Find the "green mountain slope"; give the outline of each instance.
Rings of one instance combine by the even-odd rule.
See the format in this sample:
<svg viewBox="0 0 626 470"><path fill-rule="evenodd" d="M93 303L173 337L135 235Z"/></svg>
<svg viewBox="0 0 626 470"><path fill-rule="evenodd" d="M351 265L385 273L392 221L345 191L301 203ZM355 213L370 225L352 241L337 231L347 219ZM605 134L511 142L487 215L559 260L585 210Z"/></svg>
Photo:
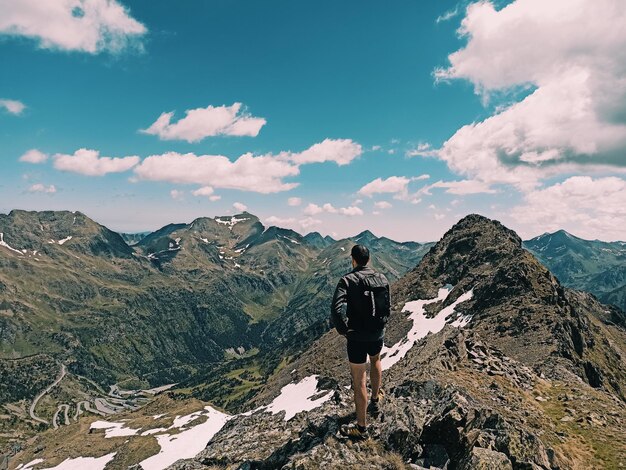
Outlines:
<svg viewBox="0 0 626 470"><path fill-rule="evenodd" d="M585 240L570 234L563 230L552 233L547 233L524 242L524 247L536 256L565 286L593 293L602 301L613 304L626 311L626 304L623 297L618 292L626 286L626 242L605 242L597 240Z"/></svg>

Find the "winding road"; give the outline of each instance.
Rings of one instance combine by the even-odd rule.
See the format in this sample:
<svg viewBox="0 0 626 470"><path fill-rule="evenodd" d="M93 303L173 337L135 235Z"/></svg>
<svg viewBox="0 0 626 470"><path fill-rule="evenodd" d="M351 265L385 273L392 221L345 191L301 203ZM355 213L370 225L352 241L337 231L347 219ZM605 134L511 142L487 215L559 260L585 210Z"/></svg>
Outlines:
<svg viewBox="0 0 626 470"><path fill-rule="evenodd" d="M60 372L56 380L43 391L38 395L34 399L29 409L29 413L32 419L45 424L50 424L45 420L36 416L35 411L36 406L39 400L43 397L53 388L61 381L66 374L66 366L62 363Z"/></svg>
<svg viewBox="0 0 626 470"><path fill-rule="evenodd" d="M60 404L62 405L59 405L53 417L52 422L54 428L56 429L60 426L57 424L57 420L60 412L64 409L64 417L65 425L69 425L70 423L69 417L68 415L69 409L69 405L65 404Z"/></svg>

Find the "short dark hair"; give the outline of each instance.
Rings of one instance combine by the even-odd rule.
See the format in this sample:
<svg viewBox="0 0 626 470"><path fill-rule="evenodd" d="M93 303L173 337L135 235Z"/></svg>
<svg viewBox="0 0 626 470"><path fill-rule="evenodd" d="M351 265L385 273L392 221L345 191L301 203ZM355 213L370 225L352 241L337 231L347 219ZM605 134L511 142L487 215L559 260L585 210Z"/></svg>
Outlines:
<svg viewBox="0 0 626 470"><path fill-rule="evenodd" d="M369 262L370 254L368 248L363 245L356 244L352 247L351 251L351 255L359 266L364 266Z"/></svg>

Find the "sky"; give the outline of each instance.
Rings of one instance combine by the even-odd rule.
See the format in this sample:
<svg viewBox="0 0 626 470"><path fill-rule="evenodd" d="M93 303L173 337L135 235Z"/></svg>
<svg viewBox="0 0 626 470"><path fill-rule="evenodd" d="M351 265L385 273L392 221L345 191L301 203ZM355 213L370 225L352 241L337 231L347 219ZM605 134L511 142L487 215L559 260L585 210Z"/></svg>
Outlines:
<svg viewBox="0 0 626 470"><path fill-rule="evenodd" d="M499 220L526 238L561 229L587 239L626 240L626 7L624 0L516 0L512 1L396 0L385 2L369 0L271 0L263 2L236 0L20 0L0 0L0 214L14 210L78 210L111 229L123 232L152 231L167 224L249 211L266 224L346 238L365 229L398 240L435 241L465 214L477 213Z"/></svg>

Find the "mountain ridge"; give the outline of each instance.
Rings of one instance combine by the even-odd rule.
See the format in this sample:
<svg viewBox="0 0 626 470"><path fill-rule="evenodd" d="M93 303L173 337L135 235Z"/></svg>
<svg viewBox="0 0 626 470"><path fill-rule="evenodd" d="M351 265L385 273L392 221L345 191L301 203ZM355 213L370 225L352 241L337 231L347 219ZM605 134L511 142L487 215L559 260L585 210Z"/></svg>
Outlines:
<svg viewBox="0 0 626 470"><path fill-rule="evenodd" d="M363 468L443 468L472 469L476 468L531 469L617 468L626 452L625 372L626 340L623 313L600 304L592 295L565 288L533 255L523 249L520 237L501 223L474 214L459 221L427 252L418 265L392 284L392 313L383 352L384 386L388 398L381 403L381 416L370 421L373 439L364 443L342 443L337 432L340 425L354 419L343 337L327 330L307 348L273 372L250 399L243 401L232 415L224 417L215 410L197 412L212 430L205 448L194 457L175 462L177 455L164 446L162 450L171 469L238 468L319 468L338 464ZM100 453L111 452L112 462L132 464L146 457L132 454L133 437L108 440L94 430L88 437ZM55 463L67 454L49 430L38 442L46 462ZM159 408L124 414L126 426L149 432L157 425L145 422ZM166 393L162 400L178 408L189 399L184 389ZM179 435L176 430L156 431L163 442L197 429L192 421ZM70 439L83 439L89 429L74 424L66 430ZM25 462L36 456L31 450L19 456Z"/></svg>

